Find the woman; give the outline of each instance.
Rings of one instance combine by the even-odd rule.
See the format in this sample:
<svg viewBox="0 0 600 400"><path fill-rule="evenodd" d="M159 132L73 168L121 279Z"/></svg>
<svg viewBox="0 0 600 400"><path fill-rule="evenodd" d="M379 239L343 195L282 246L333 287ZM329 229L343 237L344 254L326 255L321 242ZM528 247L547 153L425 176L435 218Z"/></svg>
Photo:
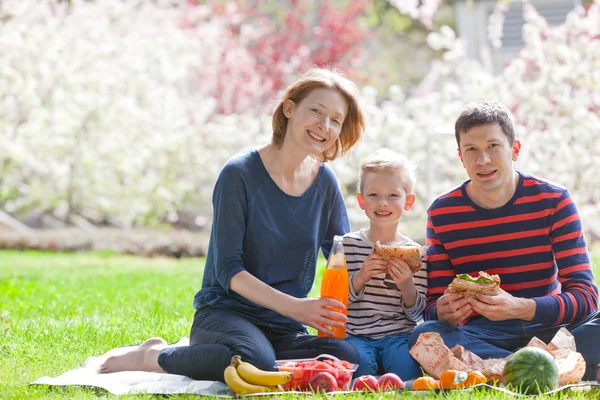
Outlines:
<svg viewBox="0 0 600 400"><path fill-rule="evenodd" d="M223 372L234 354L262 369L272 369L276 359L308 358L327 353L357 364L360 359L354 347L344 341L308 335L305 324L327 334L333 334L327 326L341 326L345 316L326 307L344 308L341 302L325 298L307 298L315 277L315 268L319 247L327 257L335 236L347 233L350 228L343 198L335 174L325 163L345 153L358 142L364 130L364 117L357 99L358 88L351 81L331 70L315 69L308 72L286 89L273 115L273 134L271 144L237 154L225 164L218 178L213 195L214 216L202 287L193 299L196 312L191 329L189 346L165 349L166 341L153 337L127 354L109 357L99 369L100 373L128 370L140 370L178 374L204 380L223 380Z"/></svg>

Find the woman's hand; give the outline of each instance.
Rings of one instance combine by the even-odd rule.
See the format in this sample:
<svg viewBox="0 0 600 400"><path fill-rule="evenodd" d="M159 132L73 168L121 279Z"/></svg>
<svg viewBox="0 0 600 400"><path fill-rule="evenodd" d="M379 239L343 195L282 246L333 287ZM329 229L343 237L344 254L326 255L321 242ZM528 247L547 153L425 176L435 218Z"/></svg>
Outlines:
<svg viewBox="0 0 600 400"><path fill-rule="evenodd" d="M335 311L331 308L342 310L346 307L342 303L336 300L328 298L305 298L296 300L286 316L306 325L310 326L327 335L333 336L334 332L327 327L343 327L347 317L340 312Z"/></svg>

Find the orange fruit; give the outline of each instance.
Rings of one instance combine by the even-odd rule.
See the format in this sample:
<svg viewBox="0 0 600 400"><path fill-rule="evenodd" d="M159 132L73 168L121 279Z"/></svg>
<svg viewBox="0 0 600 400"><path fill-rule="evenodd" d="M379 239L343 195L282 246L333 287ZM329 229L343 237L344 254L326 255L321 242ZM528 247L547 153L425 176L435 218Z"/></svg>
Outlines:
<svg viewBox="0 0 600 400"><path fill-rule="evenodd" d="M467 387L474 386L479 384L483 384L487 382L487 378L486 377L482 372L478 371L470 371L467 375L467 377L460 387Z"/></svg>
<svg viewBox="0 0 600 400"><path fill-rule="evenodd" d="M460 387L467 378L467 373L462 371L454 370L445 370L440 376L440 389L454 389Z"/></svg>
<svg viewBox="0 0 600 400"><path fill-rule="evenodd" d="M416 379L413 383L412 388L412 390L422 390L439 389L439 383L433 378L429 376L423 376L425 377L420 377Z"/></svg>

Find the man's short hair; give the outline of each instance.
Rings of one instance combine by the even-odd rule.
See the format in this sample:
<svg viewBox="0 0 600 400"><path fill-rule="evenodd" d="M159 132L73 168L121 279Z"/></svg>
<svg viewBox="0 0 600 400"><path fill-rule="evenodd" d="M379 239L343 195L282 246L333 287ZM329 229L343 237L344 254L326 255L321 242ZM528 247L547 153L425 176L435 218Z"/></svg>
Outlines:
<svg viewBox="0 0 600 400"><path fill-rule="evenodd" d="M455 126L455 136L458 147L460 148L460 134L468 132L471 128L486 125L499 125L508 138L510 144L513 144L516 138L515 135L513 119L509 110L502 103L488 101L482 102L474 102L467 104L456 121Z"/></svg>
<svg viewBox="0 0 600 400"><path fill-rule="evenodd" d="M416 176L415 174L416 166L408 160L405 156L388 149L382 148L367 157L361 162L359 172L359 192L363 192L364 175L368 173L391 173L396 174L401 177L403 187L407 195L413 194L416 182Z"/></svg>

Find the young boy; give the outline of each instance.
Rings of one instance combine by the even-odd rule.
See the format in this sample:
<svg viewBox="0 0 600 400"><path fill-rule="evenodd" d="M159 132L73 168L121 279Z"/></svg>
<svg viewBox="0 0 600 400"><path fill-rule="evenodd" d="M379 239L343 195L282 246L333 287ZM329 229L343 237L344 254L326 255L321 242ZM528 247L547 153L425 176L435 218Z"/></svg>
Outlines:
<svg viewBox="0 0 600 400"><path fill-rule="evenodd" d="M422 317L426 302L427 278L426 264L414 275L406 262L397 259L388 261L371 252L376 241L384 245L420 246L415 242L400 233L398 227L403 212L409 210L415 202L414 188L416 179L413 165L404 157L388 149L380 149L363 161L360 166L358 204L370 220L369 228L344 235L344 246L350 279L347 330L346 340L355 346L360 356L360 365L354 376L392 372L406 381L421 376L420 366L409 354L408 340L416 324ZM386 284L386 275L395 285Z"/></svg>

